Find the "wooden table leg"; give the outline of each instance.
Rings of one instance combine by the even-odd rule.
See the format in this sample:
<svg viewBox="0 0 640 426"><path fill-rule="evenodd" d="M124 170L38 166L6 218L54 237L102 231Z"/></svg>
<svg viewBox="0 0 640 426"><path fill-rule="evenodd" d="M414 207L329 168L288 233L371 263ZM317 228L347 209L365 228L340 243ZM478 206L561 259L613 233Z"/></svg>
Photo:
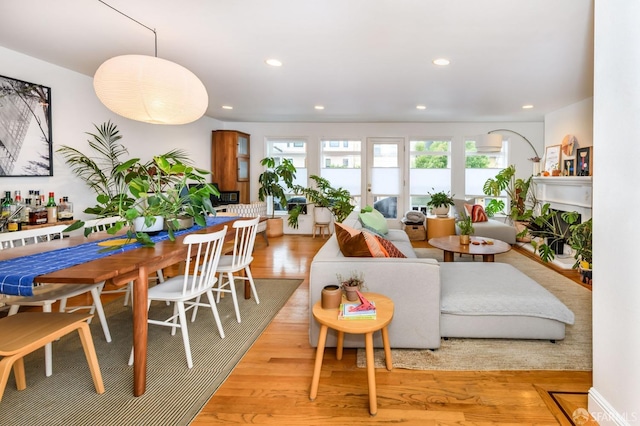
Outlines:
<svg viewBox="0 0 640 426"><path fill-rule="evenodd" d="M494 262L494 254L483 254L483 262Z"/></svg>
<svg viewBox="0 0 640 426"><path fill-rule="evenodd" d="M387 370L392 370L393 366L391 352L387 327L385 326L381 330L385 355L385 361Z"/></svg>
<svg viewBox="0 0 640 426"><path fill-rule="evenodd" d="M140 396L144 394L146 389L147 351L148 315L148 276L149 272L146 267L140 267L138 273L138 277L133 287L133 336L134 358L134 396Z"/></svg>
<svg viewBox="0 0 640 426"><path fill-rule="evenodd" d="M375 373L373 341L373 333L371 332L365 334L365 344L367 369L368 387L369 391L370 413L374 417L377 413L377 397L376 392Z"/></svg>
<svg viewBox="0 0 640 426"><path fill-rule="evenodd" d="M327 335L328 327L324 325L321 325L316 354L315 364L310 393L310 400L316 400L317 394L323 358Z"/></svg>
<svg viewBox="0 0 640 426"><path fill-rule="evenodd" d="M444 250L444 262L453 262L454 260L454 253L450 251Z"/></svg>
<svg viewBox="0 0 640 426"><path fill-rule="evenodd" d="M338 360L342 360L343 354L344 333L345 332L339 331L337 333L336 358Z"/></svg>

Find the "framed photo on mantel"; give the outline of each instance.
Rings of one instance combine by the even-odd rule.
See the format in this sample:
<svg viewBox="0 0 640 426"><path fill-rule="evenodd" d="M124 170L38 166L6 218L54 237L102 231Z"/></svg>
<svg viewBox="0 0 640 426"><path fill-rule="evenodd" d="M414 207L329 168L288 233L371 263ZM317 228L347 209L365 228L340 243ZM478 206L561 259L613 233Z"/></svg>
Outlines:
<svg viewBox="0 0 640 426"><path fill-rule="evenodd" d="M592 176L592 147L586 147L577 149L576 154L576 159L577 163L576 168L576 176Z"/></svg>
<svg viewBox="0 0 640 426"><path fill-rule="evenodd" d="M552 175L554 170L560 170L561 150L561 145L555 145L551 146L547 146L545 152L544 172L545 171Z"/></svg>

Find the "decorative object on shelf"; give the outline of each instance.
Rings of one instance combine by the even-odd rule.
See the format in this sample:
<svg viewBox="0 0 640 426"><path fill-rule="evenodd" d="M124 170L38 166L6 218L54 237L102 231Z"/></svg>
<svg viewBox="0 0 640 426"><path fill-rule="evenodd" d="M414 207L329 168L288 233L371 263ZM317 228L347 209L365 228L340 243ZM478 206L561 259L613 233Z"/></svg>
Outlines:
<svg viewBox="0 0 640 426"><path fill-rule="evenodd" d="M450 194L450 192L439 191L439 192L427 193L430 197L429 201L425 204L430 208L432 213L439 217L447 217L450 209L450 206L454 205L453 195ZM434 187L431 189L435 191Z"/></svg>
<svg viewBox="0 0 640 426"><path fill-rule="evenodd" d="M586 147L577 149L576 154L577 165L576 166L576 176L592 176L592 147Z"/></svg>
<svg viewBox="0 0 640 426"><path fill-rule="evenodd" d="M462 219L456 222L460 232L460 244L464 245L468 245L470 242L470 236L474 231L474 229L471 216L464 214Z"/></svg>
<svg viewBox="0 0 640 426"><path fill-rule="evenodd" d="M304 187L300 185L296 185L292 188L295 194L304 196L309 204L313 204L317 207L325 207L330 211L336 222L342 222L352 212L355 207L352 203L351 195L349 191L341 187L334 188L328 180L316 175L311 175L309 178L315 182L315 187L311 188ZM302 205L298 205L289 211L288 225L294 228L298 228L298 219L299 215L302 211Z"/></svg>
<svg viewBox="0 0 640 426"><path fill-rule="evenodd" d="M539 176L541 172L540 169L540 164L541 158L533 145L526 137L519 133L508 129L497 129L489 131L486 135L481 135L476 142L476 148L477 152L482 153L501 152L503 140L501 135L495 133L500 132L507 132L512 133L522 138L532 149L535 155L529 159L533 164L533 176Z"/></svg>
<svg viewBox="0 0 640 426"><path fill-rule="evenodd" d="M126 118L153 124L186 124L194 121L203 116L208 106L208 95L205 87L195 74L182 66L157 56L157 35L156 31L125 14L103 1L99 0L103 4L152 32L155 40L155 55L123 55L110 58L98 68L94 76L94 89L98 98L108 109Z"/></svg>
<svg viewBox="0 0 640 426"><path fill-rule="evenodd" d="M340 284L345 293L347 300L352 301L358 300L357 292L364 287L364 274L361 272L353 271L349 277L344 277L340 274L337 274L337 277Z"/></svg>
<svg viewBox="0 0 640 426"><path fill-rule="evenodd" d="M563 175L566 176L574 176L575 172L575 160L573 159L564 159L562 163L563 163Z"/></svg>
<svg viewBox="0 0 640 426"><path fill-rule="evenodd" d="M338 285L328 285L323 288L321 295L321 305L323 309L334 309L339 308L342 301L343 292Z"/></svg>
<svg viewBox="0 0 640 426"><path fill-rule="evenodd" d="M572 135L567 134L563 139L561 145L562 153L563 155L568 157L572 156L574 146L577 142L577 138L573 135Z"/></svg>
<svg viewBox="0 0 640 426"><path fill-rule="evenodd" d="M554 145L552 146L547 146L545 149L545 154L544 171L548 173L552 175L554 170L559 170L559 166L561 159L561 145Z"/></svg>
<svg viewBox="0 0 640 426"><path fill-rule="evenodd" d="M3 76L0 76L0 90L3 101L0 110L0 120L3 124L2 147L2 156L0 156L0 177L11 176L53 176L52 136L51 89L45 86ZM20 170L15 170L15 166L19 163L18 156L28 159L27 164L22 166ZM22 140L18 134L22 134Z"/></svg>

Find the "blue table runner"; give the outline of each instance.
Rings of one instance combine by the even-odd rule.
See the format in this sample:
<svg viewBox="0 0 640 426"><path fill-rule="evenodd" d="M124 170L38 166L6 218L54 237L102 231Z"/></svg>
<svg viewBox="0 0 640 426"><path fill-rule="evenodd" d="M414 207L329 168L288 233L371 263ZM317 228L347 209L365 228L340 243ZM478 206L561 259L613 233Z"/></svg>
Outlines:
<svg viewBox="0 0 640 426"><path fill-rule="evenodd" d="M140 243L130 243L116 249L108 250L97 244L105 240L85 243L75 246L7 260L0 262L0 293L11 295L29 296L33 295L33 285L35 277L115 254L142 247ZM239 217L228 217L213 217L207 218L207 227L237 219ZM154 243L169 239L168 231L163 231L150 237ZM203 226L195 225L190 228L174 232L175 236L199 230ZM108 239L122 239L122 235Z"/></svg>

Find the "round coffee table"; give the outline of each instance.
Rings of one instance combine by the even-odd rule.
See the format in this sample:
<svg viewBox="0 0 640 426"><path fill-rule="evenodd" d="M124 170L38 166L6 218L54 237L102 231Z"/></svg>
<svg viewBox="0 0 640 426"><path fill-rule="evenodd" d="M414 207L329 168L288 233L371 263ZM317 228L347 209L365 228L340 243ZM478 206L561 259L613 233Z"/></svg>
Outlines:
<svg viewBox="0 0 640 426"><path fill-rule="evenodd" d="M357 334L365 334L366 361L370 408L370 414L375 415L377 411L373 339L373 333L381 330L387 370L392 370L392 361L387 328L393 317L394 307L392 300L385 296L375 293L363 293L365 298L376 303L376 319L350 320L338 320L339 309L322 309L320 300L312 308L314 318L321 325L316 354L315 364L310 393L310 399L314 400L317 394L328 328L338 331L338 338L336 350L336 358L341 361L343 352L344 333Z"/></svg>
<svg viewBox="0 0 640 426"><path fill-rule="evenodd" d="M511 249L511 245L505 242L498 240L482 237L471 237L471 244L465 245L460 244L459 234L449 236L433 238L428 240L429 244L444 251L444 262L453 262L455 253L474 255L481 255L484 262L493 262L495 254L505 253ZM472 244L476 242L479 244Z"/></svg>

